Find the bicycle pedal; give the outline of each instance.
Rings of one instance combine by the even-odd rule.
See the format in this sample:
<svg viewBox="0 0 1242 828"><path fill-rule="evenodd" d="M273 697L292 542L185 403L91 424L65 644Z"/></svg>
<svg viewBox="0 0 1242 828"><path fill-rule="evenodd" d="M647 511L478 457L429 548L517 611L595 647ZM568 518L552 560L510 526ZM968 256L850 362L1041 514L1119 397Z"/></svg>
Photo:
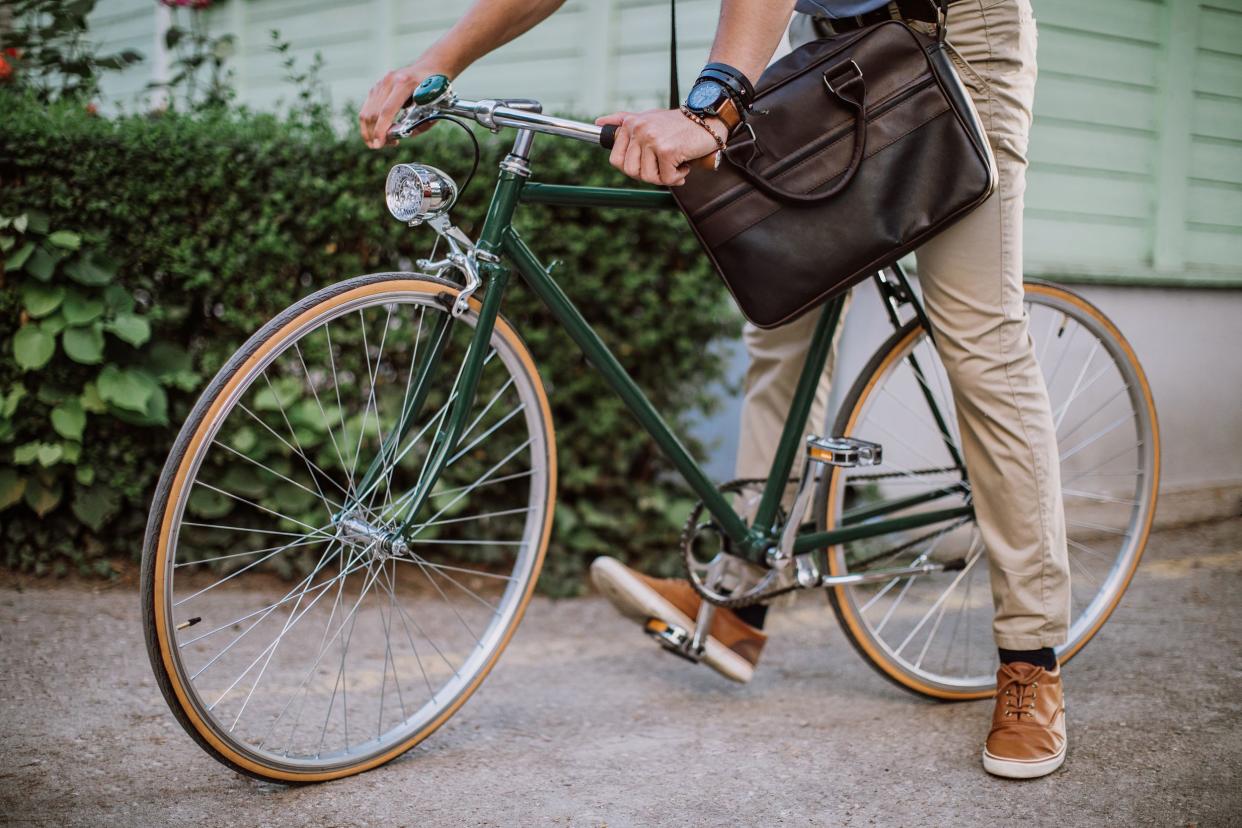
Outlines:
<svg viewBox="0 0 1242 828"><path fill-rule="evenodd" d="M644 632L658 642L661 647L670 653L693 663L699 663L702 659L702 652L695 653L690 648L692 637L691 633L681 627L669 624L658 618L649 618L644 625Z"/></svg>
<svg viewBox="0 0 1242 828"><path fill-rule="evenodd" d="M882 444L846 437L809 437L807 441L808 458L812 461L828 465L845 467L874 466L882 463Z"/></svg>

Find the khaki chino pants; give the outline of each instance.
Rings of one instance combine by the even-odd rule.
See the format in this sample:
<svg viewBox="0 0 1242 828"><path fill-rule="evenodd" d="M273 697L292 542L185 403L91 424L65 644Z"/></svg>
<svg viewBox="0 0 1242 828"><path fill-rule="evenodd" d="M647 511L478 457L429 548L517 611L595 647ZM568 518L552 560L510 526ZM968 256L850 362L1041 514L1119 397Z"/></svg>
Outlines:
<svg viewBox="0 0 1242 828"><path fill-rule="evenodd" d="M1022 276L1022 222L1027 150L1036 77L1036 29L1029 0L963 0L948 7L948 39L967 64L958 67L984 123L998 165L998 189L983 205L918 250L919 285L953 391L979 526L988 556L995 610L993 634L1000 648L1026 650L1064 643L1069 623L1069 576L1057 444L1047 392L1028 331ZM737 477L764 477L768 473L818 315L813 312L782 328L766 331L747 324L743 337L751 359L746 377L737 468ZM836 349L835 343L809 419L810 433L824 425ZM795 45L815 36L808 17L797 15L789 32Z"/></svg>

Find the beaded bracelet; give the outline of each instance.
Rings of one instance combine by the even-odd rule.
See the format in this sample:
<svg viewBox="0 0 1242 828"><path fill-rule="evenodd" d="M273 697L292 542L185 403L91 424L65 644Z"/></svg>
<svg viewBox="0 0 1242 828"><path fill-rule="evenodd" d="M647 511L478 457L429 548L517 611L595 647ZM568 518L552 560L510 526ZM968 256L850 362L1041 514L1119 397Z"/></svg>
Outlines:
<svg viewBox="0 0 1242 828"><path fill-rule="evenodd" d="M688 119L697 124L709 133L713 138L717 145L717 153L725 151L725 142L707 123L701 116L689 109L686 105L682 104L680 110Z"/></svg>

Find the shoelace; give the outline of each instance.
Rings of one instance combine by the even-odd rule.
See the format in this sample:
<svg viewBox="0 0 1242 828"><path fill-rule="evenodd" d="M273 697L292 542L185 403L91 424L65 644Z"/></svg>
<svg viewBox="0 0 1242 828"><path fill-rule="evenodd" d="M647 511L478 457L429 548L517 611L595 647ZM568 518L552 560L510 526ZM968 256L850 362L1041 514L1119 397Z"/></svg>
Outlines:
<svg viewBox="0 0 1242 828"><path fill-rule="evenodd" d="M1005 718L1013 717L1020 721L1024 715L1030 718L1034 718L1035 700L1037 696L1038 680L1024 682L1015 678L1006 685L1003 693L1006 698L1005 711Z"/></svg>

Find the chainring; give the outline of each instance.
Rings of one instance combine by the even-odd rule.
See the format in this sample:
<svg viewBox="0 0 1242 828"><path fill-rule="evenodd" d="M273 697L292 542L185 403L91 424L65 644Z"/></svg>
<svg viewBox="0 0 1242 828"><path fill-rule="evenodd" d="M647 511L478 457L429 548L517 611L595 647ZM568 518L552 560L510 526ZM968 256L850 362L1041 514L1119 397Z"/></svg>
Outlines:
<svg viewBox="0 0 1242 828"><path fill-rule="evenodd" d="M699 500L691 511L681 534L682 557L688 580L695 591L702 599L720 607L736 609L759 604L800 588L796 583L780 583L776 572L752 563L727 551L727 539L712 518L701 522L705 509L704 503ZM694 550L696 540L706 532L712 532L720 539L721 547L712 561L705 565L696 557ZM718 487L723 494L739 494L750 486L767 484L764 478L743 478L729 481ZM714 567L717 571L706 576L716 578L717 584L705 583L703 570ZM781 523L787 518L782 508L778 513ZM734 581L737 585L719 583L727 578ZM717 592L722 587L728 592Z"/></svg>

